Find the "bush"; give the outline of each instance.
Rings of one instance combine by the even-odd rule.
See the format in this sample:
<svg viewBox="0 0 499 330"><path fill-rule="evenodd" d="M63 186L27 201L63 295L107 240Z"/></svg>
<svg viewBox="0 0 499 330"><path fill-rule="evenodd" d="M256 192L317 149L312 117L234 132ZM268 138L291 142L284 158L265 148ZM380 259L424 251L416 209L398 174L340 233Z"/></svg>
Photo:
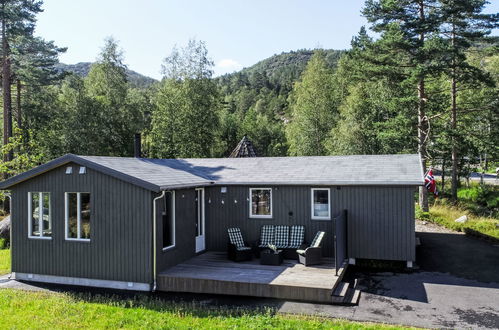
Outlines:
<svg viewBox="0 0 499 330"><path fill-rule="evenodd" d="M0 250L4 249L8 249L10 244L9 243L7 239L1 239L0 237Z"/></svg>

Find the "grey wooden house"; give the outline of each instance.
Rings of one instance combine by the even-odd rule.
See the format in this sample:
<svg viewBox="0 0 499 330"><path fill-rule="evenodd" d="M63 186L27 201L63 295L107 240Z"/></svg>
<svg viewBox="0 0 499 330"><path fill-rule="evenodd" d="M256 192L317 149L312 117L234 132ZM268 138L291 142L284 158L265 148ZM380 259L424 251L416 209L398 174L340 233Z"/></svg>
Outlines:
<svg viewBox="0 0 499 330"><path fill-rule="evenodd" d="M344 257L352 263L358 258L405 261L410 265L415 259L414 192L423 182L420 158L416 155L254 158L194 159L155 159L83 156L69 154L0 183L0 189L10 190L12 206L12 269L16 279L137 290L154 290L159 273L207 251L226 251L228 227L239 227L247 240L257 240L263 224L300 224L306 227L305 237L309 242L319 229L326 232L322 255L335 257L335 238L345 241ZM347 229L343 238L334 236L334 219L345 211L347 215Z"/></svg>

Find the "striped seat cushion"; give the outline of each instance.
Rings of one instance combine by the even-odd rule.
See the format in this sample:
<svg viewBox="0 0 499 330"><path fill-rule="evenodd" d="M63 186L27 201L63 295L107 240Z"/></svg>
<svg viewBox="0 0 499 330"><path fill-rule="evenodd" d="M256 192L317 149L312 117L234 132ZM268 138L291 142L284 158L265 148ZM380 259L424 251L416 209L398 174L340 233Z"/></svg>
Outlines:
<svg viewBox="0 0 499 330"><path fill-rule="evenodd" d="M244 241L240 230L239 228L230 228L228 229L228 233L229 239L231 244L235 245L238 250L245 247Z"/></svg>
<svg viewBox="0 0 499 330"><path fill-rule="evenodd" d="M268 247L269 244L274 244L274 226L272 225L263 225L261 229L260 243L259 247Z"/></svg>
<svg viewBox="0 0 499 330"><path fill-rule="evenodd" d="M289 244L289 226L279 225L275 227L275 244L277 248L286 248Z"/></svg>
<svg viewBox="0 0 499 330"><path fill-rule="evenodd" d="M321 245L323 237L324 237L325 233L326 232L320 231L319 231L314 238L310 246L313 247L319 247Z"/></svg>
<svg viewBox="0 0 499 330"><path fill-rule="evenodd" d="M303 244L304 240L305 227L301 225L295 225L290 227L290 238L288 248L294 248L294 249L298 248Z"/></svg>

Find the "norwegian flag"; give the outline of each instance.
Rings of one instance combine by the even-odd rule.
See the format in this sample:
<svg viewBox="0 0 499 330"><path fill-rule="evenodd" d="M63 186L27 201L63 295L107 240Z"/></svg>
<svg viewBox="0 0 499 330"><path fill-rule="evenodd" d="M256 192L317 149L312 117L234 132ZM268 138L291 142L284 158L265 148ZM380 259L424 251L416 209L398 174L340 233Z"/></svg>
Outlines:
<svg viewBox="0 0 499 330"><path fill-rule="evenodd" d="M425 176L425 187L436 196L438 196L438 192L436 182L433 173L432 169L430 169Z"/></svg>

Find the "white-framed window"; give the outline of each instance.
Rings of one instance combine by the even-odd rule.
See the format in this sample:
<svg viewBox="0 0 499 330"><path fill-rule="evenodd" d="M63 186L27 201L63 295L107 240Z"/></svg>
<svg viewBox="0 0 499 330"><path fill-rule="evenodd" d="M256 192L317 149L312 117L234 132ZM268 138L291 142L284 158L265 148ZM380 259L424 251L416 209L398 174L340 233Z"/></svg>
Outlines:
<svg viewBox="0 0 499 330"><path fill-rule="evenodd" d="M175 191L169 191L165 193L164 202L164 208L162 214L162 226L163 250L171 249L171 248L175 247Z"/></svg>
<svg viewBox="0 0 499 330"><path fill-rule="evenodd" d="M51 239L52 237L51 210L50 193L46 192L28 192L28 238Z"/></svg>
<svg viewBox="0 0 499 330"><path fill-rule="evenodd" d="M311 218L317 220L330 220L331 216L330 189L328 188L311 188Z"/></svg>
<svg viewBox="0 0 499 330"><path fill-rule="evenodd" d="M90 241L91 227L91 204L90 193L86 192L65 192L65 236L66 240Z"/></svg>
<svg viewBox="0 0 499 330"><path fill-rule="evenodd" d="M249 191L250 196L249 201L249 209L251 218L272 218L272 188L250 188Z"/></svg>

